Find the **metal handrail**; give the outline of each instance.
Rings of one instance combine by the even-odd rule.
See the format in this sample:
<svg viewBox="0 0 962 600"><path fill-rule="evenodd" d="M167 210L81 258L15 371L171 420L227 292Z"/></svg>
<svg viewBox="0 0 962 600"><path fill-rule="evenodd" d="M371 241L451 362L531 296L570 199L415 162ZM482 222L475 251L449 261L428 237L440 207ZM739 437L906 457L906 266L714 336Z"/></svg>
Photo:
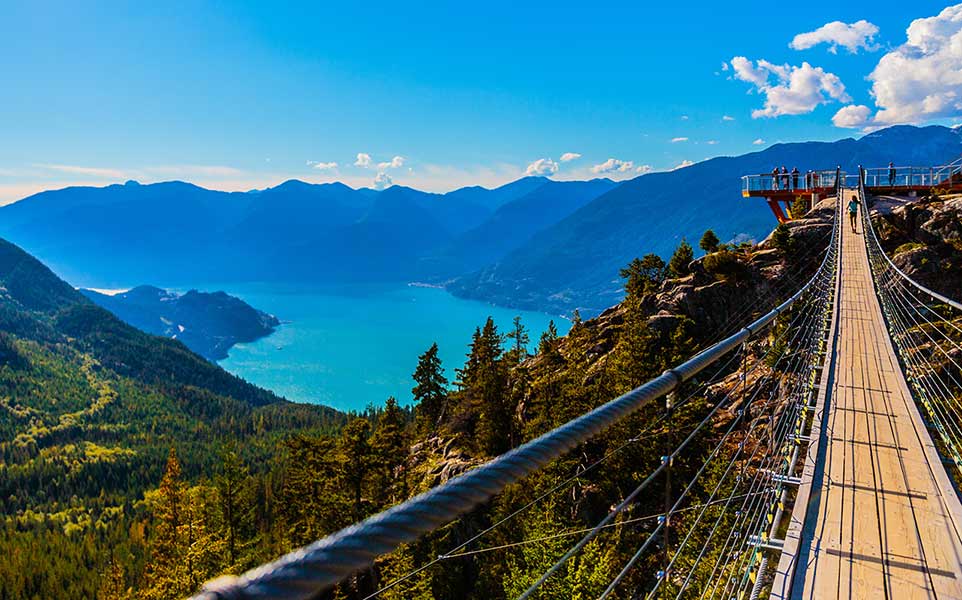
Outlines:
<svg viewBox="0 0 962 600"><path fill-rule="evenodd" d="M879 253L885 260L891 269L903 279L920 291L941 302L951 306L956 309L962 311L962 303L949 298L930 289L915 281L894 264L894 263L882 248L870 216L866 214L867 229L871 234L872 239L880 252ZM864 206L867 200L864 183L859 185L859 194ZM959 166L962 167L962 159L960 159Z"/></svg>
<svg viewBox="0 0 962 600"><path fill-rule="evenodd" d="M833 170L822 170L793 173L777 173L772 172L752 175L746 175L742 177L742 188L743 194L748 192L781 191L822 191L835 188L837 179L840 174L839 169Z"/></svg>
<svg viewBox="0 0 962 600"><path fill-rule="evenodd" d="M940 169L936 174L937 177L941 177L945 180L951 180L956 175L962 173L962 155L961 157L950 163L940 168ZM947 171L947 174L942 174Z"/></svg>
<svg viewBox="0 0 962 600"><path fill-rule="evenodd" d="M818 191L823 192L828 189L834 189L837 181L841 181L844 187L857 187L856 177L868 187L895 188L918 188L935 187L950 181L962 174L962 158L948 164L937 166L901 166L866 168L860 166L858 175L850 175L841 171L813 171L805 173L766 173L742 176L742 191L744 196L752 192L801 192Z"/></svg>
<svg viewBox="0 0 962 600"><path fill-rule="evenodd" d="M962 160L950 164L924 167L916 166L900 166L869 168L859 167L866 187L886 187L890 188L909 187L935 187L951 179L953 175L957 174L962 166Z"/></svg>
<svg viewBox="0 0 962 600"><path fill-rule="evenodd" d="M818 270L798 291L777 307L738 332L637 388L563 425L460 476L385 511L239 576L225 576L207 583L193 600L262 599L306 600L372 564L376 558L439 528L500 493L505 487L534 472L643 407L670 393L765 328L797 301L825 271L832 255L832 269L839 253L832 253L839 224L837 203L831 239Z"/></svg>

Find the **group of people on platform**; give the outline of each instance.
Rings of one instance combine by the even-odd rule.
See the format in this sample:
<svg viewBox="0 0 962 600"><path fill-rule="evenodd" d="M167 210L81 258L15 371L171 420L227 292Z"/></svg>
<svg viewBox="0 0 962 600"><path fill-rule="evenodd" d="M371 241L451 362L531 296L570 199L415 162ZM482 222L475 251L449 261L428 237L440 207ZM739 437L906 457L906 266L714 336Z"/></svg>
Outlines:
<svg viewBox="0 0 962 600"><path fill-rule="evenodd" d="M772 189L777 190L792 190L799 189L799 180L800 172L796 166L789 172L784 165L780 169L776 166L772 171ZM819 174L815 171L808 171L805 175L805 189L813 188L818 186Z"/></svg>
<svg viewBox="0 0 962 600"><path fill-rule="evenodd" d="M790 190L803 189L807 190L819 187L820 179L820 174L818 171L810 170L805 173L804 187L800 188L799 183L800 172L796 166L789 172L784 165L780 169L776 166L771 173L773 190ZM890 162L888 166L888 177L890 186L894 186L897 174L894 163ZM833 179L829 185L834 185Z"/></svg>

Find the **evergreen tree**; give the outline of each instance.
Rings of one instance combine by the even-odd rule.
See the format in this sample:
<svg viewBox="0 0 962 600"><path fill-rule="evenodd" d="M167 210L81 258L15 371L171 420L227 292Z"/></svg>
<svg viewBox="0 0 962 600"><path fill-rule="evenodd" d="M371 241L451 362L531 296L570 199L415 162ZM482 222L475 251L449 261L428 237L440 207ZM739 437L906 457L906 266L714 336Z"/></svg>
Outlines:
<svg viewBox="0 0 962 600"><path fill-rule="evenodd" d="M774 231L771 237L772 246L777 249L782 257L789 260L794 254L796 249L796 243L789 227L783 223L778 226Z"/></svg>
<svg viewBox="0 0 962 600"><path fill-rule="evenodd" d="M672 332L670 340L671 346L671 355L667 367L682 363L690 358L694 355L697 348L693 334L695 326L694 322L690 318L685 318L680 321Z"/></svg>
<svg viewBox="0 0 962 600"><path fill-rule="evenodd" d="M176 451L172 446L169 452L168 458L160 485L156 493L153 514L156 522L151 543L151 558L145 574L146 582L145 598L158 599L176 598L190 593L190 574L184 563L190 541L184 530L188 512L185 486L182 480L181 467Z"/></svg>
<svg viewBox="0 0 962 600"><path fill-rule="evenodd" d="M579 309L575 308L572 314L572 318L571 320L572 324L569 332L569 336L579 333L583 326L583 320L580 313Z"/></svg>
<svg viewBox="0 0 962 600"><path fill-rule="evenodd" d="M619 273L621 278L626 279L625 286L626 295L630 297L639 297L644 293L646 281L642 273L642 260L636 257L631 261L627 267L621 269Z"/></svg>
<svg viewBox="0 0 962 600"><path fill-rule="evenodd" d="M664 366L658 335L649 328L644 314L640 310L629 306L625 319L625 324L613 352L612 368L617 392L624 392L639 386L660 373Z"/></svg>
<svg viewBox="0 0 962 600"><path fill-rule="evenodd" d="M564 531L568 525L563 516L565 512L555 499L551 498L544 500L543 507L531 512L531 518L523 521L523 539L528 542L506 555L505 561L508 567L502 581L503 589L502 595L511 598L517 598L565 553L571 545L569 540L555 534L559 531ZM539 596L545 598L572 598L572 591L569 576L572 562L561 567L557 575L547 580L539 590Z"/></svg>
<svg viewBox="0 0 962 600"><path fill-rule="evenodd" d="M409 575L417 569L412 545L403 545L393 553L378 561L378 569L381 580L378 585L382 587ZM377 595L382 600L433 600L430 575L427 571L421 571Z"/></svg>
<svg viewBox="0 0 962 600"><path fill-rule="evenodd" d="M513 347L509 350L508 357L510 363L514 364L518 364L528 357L527 346L530 340L527 330L522 323L520 316L515 316L513 320L512 329L507 335L508 339L513 341Z"/></svg>
<svg viewBox="0 0 962 600"><path fill-rule="evenodd" d="M543 332L539 341L538 354L545 354L553 349L559 336L557 328L553 320L550 320L547 329Z"/></svg>
<svg viewBox="0 0 962 600"><path fill-rule="evenodd" d="M216 488L202 485L188 489L185 498L185 525L187 544L185 555L185 565L189 590L196 590L203 582L232 569L232 565L226 564L227 542L223 532L222 518Z"/></svg>
<svg viewBox="0 0 962 600"><path fill-rule="evenodd" d="M708 229L704 233L699 243L700 248L707 253L712 253L717 252L720 241L712 229Z"/></svg>
<svg viewBox="0 0 962 600"><path fill-rule="evenodd" d="M223 528L223 536L226 542L227 552L227 564L233 567L238 561L238 540L244 527L250 516L249 489L249 471L240 458L233 443L225 446L221 449L221 464L220 471L215 478L215 487Z"/></svg>
<svg viewBox="0 0 962 600"><path fill-rule="evenodd" d="M656 287L664 280L665 274L665 263L659 255L652 253L648 253L642 258L640 267L642 274L648 282Z"/></svg>
<svg viewBox="0 0 962 600"><path fill-rule="evenodd" d="M810 200L808 197L802 196L797 196L793 201L791 205L790 212L792 219L798 219L803 218L809 212Z"/></svg>
<svg viewBox="0 0 962 600"><path fill-rule="evenodd" d="M406 435L404 415L394 397L389 397L380 416L371 441L380 480L375 489L382 501L386 500L392 503L405 498L407 493L404 471L409 448Z"/></svg>
<svg viewBox="0 0 962 600"><path fill-rule="evenodd" d="M342 460L341 470L345 482L352 495L354 519L360 519L362 515L361 503L364 485L376 459L374 452L369 440L371 429L369 421L364 418L355 418L344 427L339 442L339 449Z"/></svg>
<svg viewBox="0 0 962 600"><path fill-rule="evenodd" d="M569 569L568 579L571 590L571 600L594 600L601 595L615 576L620 565L617 547L618 527L613 534L600 536L590 541L573 561Z"/></svg>
<svg viewBox="0 0 962 600"><path fill-rule="evenodd" d="M438 426L444 415L448 393L447 388L448 380L444 377L437 344L435 342L427 351L420 356L413 377L415 385L412 391L417 413L418 430L423 433L429 432Z"/></svg>
<svg viewBox="0 0 962 600"><path fill-rule="evenodd" d="M101 577L101 583L97 595L97 600L126 600L130 596L129 591L126 585L123 566L111 556L105 571Z"/></svg>
<svg viewBox="0 0 962 600"><path fill-rule="evenodd" d="M639 298L645 294L656 292L664 279L665 263L657 254L649 253L640 259L635 257L626 268L621 269L620 276L626 280L625 289L628 298Z"/></svg>
<svg viewBox="0 0 962 600"><path fill-rule="evenodd" d="M464 369L459 371L459 383L468 398L478 405L479 410L477 436L481 446L487 453L496 454L503 452L511 444L512 424L512 415L506 399L507 393L507 374L501 359L502 351L502 339L491 317L488 317L484 326L475 332L468 357Z"/></svg>
<svg viewBox="0 0 962 600"><path fill-rule="evenodd" d="M692 246L687 241L683 239L678 246L670 259L668 266L669 273L675 278L680 278L690 274L690 264L694 258Z"/></svg>
<svg viewBox="0 0 962 600"><path fill-rule="evenodd" d="M285 445L289 456L284 474L279 506L280 516L283 523L283 534L289 547L304 545L353 522L352 502L343 486L343 479L331 475L341 473L343 462L336 439L329 437L310 438L302 436L295 436L287 441Z"/></svg>
<svg viewBox="0 0 962 600"><path fill-rule="evenodd" d="M462 368L456 370L457 377L456 384L460 389L464 390L470 387L470 379L475 376L478 370L478 365L479 349L482 343L482 334L481 327L477 327L472 335L472 340L469 346L469 352Z"/></svg>

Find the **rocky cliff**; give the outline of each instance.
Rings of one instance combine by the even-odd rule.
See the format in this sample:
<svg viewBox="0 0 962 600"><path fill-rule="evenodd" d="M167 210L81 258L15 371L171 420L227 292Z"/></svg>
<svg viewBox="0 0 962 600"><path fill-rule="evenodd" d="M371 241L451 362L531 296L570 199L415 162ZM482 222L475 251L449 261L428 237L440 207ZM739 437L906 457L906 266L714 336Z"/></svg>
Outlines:
<svg viewBox="0 0 962 600"><path fill-rule="evenodd" d="M918 282L951 298L962 298L962 195L933 195L916 199L904 199L888 197L877 198L873 208L876 230L888 255L901 270Z"/></svg>

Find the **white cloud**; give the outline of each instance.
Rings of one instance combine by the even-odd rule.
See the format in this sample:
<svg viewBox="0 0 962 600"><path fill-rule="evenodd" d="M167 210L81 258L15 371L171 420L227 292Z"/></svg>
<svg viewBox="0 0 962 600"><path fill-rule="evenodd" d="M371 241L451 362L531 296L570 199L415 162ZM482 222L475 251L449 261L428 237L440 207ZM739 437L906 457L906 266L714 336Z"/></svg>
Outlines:
<svg viewBox="0 0 962 600"><path fill-rule="evenodd" d="M682 115L680 118L685 121L689 120L689 116L687 115Z"/></svg>
<svg viewBox="0 0 962 600"><path fill-rule="evenodd" d="M103 179L118 180L127 178L127 172L119 169L56 164L37 164L33 165L40 168L69 174Z"/></svg>
<svg viewBox="0 0 962 600"><path fill-rule="evenodd" d="M723 71L728 71L729 69L730 68L728 63L726 62L722 62L721 69Z"/></svg>
<svg viewBox="0 0 962 600"><path fill-rule="evenodd" d="M691 166L696 163L690 160L684 160L670 170L672 170L672 171L684 168Z"/></svg>
<svg viewBox="0 0 962 600"><path fill-rule="evenodd" d="M689 137L675 137L670 140L672 144L673 143L685 142L689 141Z"/></svg>
<svg viewBox="0 0 962 600"><path fill-rule="evenodd" d="M873 82L871 93L879 110L871 121L874 125L881 126L899 123L919 123L931 120L952 118L962 115L962 3L946 8L937 16L913 20L907 29L906 43L883 55L868 79Z"/></svg>
<svg viewBox="0 0 962 600"><path fill-rule="evenodd" d="M845 128L861 128L868 127L871 120L871 110L868 106L862 105L849 105L842 108L833 116L832 121L836 127Z"/></svg>
<svg viewBox="0 0 962 600"><path fill-rule="evenodd" d="M529 164L525 171L525 176L549 176L558 172L559 167L556 162L549 158L541 158Z"/></svg>
<svg viewBox="0 0 962 600"><path fill-rule="evenodd" d="M723 121L735 121L735 118L729 115L723 115L722 120Z"/></svg>
<svg viewBox="0 0 962 600"><path fill-rule="evenodd" d="M717 140L709 140L705 142L708 145L715 145L719 143Z"/></svg>
<svg viewBox="0 0 962 600"><path fill-rule="evenodd" d="M752 61L742 56L735 56L731 62L733 70L734 68L736 78L753 84L757 87L767 86L769 77L763 65L771 64L766 61L759 61L759 69L754 68Z"/></svg>
<svg viewBox="0 0 962 600"><path fill-rule="evenodd" d="M371 167L372 162L371 156L367 153L358 153L356 156L356 160L353 165L360 167L365 168Z"/></svg>
<svg viewBox="0 0 962 600"><path fill-rule="evenodd" d="M567 162L575 160L581 158L581 154L573 152L566 152L561 155L560 160L562 162Z"/></svg>
<svg viewBox="0 0 962 600"><path fill-rule="evenodd" d="M812 112L818 105L830 103L834 100L848 103L850 99L841 80L835 75L825 71L820 67L813 67L805 61L800 66L777 65L762 59L758 60L756 66L747 57L733 57L731 62L736 78L752 84L757 91L766 96L764 108L752 111L753 118L806 114Z"/></svg>
<svg viewBox="0 0 962 600"><path fill-rule="evenodd" d="M874 36L880 31L877 26L863 19L850 24L839 21L830 22L813 31L801 33L795 36L789 45L792 49L801 50L808 49L822 43L830 44L829 51L835 55L839 46L846 48L851 53L857 53L860 48L869 51L877 50L879 46L874 43Z"/></svg>
<svg viewBox="0 0 962 600"><path fill-rule="evenodd" d="M643 174L651 172L653 169L650 165L644 164L646 165L640 165L635 168L635 171L638 173Z"/></svg>
<svg viewBox="0 0 962 600"><path fill-rule="evenodd" d="M627 172L633 170L635 167L633 161L624 161L613 158L609 158L604 162L591 167L591 172L595 174L623 172Z"/></svg>
<svg viewBox="0 0 962 600"><path fill-rule="evenodd" d="M751 143L754 145L763 145L766 143L765 140L761 138L757 138Z"/></svg>
<svg viewBox="0 0 962 600"><path fill-rule="evenodd" d="M393 185L393 181L391 177L387 174L383 172L378 172L374 180L374 188L377 190L382 190L387 188Z"/></svg>
<svg viewBox="0 0 962 600"><path fill-rule="evenodd" d="M391 161L378 163L377 168L382 171L389 168L399 168L403 167L406 159L402 156L397 155L393 157Z"/></svg>
<svg viewBox="0 0 962 600"><path fill-rule="evenodd" d="M338 162L326 162L308 161L307 164L313 168L324 171L325 170L335 170L338 166Z"/></svg>

